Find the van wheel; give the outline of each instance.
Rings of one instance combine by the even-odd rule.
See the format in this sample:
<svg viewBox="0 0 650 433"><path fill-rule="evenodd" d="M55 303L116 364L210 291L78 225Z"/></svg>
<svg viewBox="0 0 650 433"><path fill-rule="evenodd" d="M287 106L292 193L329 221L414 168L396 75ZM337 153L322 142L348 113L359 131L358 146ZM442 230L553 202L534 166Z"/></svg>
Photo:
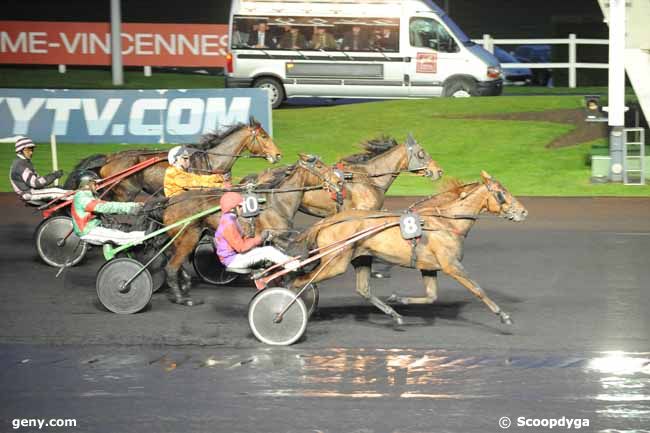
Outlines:
<svg viewBox="0 0 650 433"><path fill-rule="evenodd" d="M271 103L273 109L277 108L281 105L284 100L285 96L284 90L282 84L277 80L273 78L261 78L256 80L253 87L258 88L269 89L271 96Z"/></svg>
<svg viewBox="0 0 650 433"><path fill-rule="evenodd" d="M444 89L443 95L446 97L466 97L477 96L476 83L472 80L465 78L459 78L457 79L453 79L446 83Z"/></svg>

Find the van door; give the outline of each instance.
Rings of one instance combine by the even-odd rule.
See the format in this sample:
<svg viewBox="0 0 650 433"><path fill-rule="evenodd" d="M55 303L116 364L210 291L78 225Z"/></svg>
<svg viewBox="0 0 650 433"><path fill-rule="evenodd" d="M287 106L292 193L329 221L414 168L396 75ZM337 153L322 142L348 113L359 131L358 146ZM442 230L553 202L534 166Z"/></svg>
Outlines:
<svg viewBox="0 0 650 433"><path fill-rule="evenodd" d="M464 56L459 44L441 22L432 16L417 16L409 18L408 28L409 38L408 53L412 59L408 65L409 90L409 96L423 97L430 96L441 96L443 91L443 84L446 78L454 74L463 72Z"/></svg>

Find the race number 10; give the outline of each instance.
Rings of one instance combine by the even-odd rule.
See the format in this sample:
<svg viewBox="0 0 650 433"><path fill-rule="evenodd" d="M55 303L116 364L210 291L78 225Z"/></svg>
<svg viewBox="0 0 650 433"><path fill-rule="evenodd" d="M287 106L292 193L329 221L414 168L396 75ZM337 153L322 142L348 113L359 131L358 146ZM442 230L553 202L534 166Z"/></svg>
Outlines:
<svg viewBox="0 0 650 433"><path fill-rule="evenodd" d="M259 215L260 211L259 201L255 195L251 194L245 196L242 205L243 210L242 217L253 217Z"/></svg>

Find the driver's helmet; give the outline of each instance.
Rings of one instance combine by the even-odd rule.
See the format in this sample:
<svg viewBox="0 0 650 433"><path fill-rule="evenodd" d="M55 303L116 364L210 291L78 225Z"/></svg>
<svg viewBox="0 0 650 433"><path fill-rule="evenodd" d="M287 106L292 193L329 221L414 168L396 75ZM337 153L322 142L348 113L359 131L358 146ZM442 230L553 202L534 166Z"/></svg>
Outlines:
<svg viewBox="0 0 650 433"><path fill-rule="evenodd" d="M189 159L190 153L189 151L186 147L182 146L176 146L169 150L168 155L168 161L171 165L175 165L177 161L180 157L188 157Z"/></svg>

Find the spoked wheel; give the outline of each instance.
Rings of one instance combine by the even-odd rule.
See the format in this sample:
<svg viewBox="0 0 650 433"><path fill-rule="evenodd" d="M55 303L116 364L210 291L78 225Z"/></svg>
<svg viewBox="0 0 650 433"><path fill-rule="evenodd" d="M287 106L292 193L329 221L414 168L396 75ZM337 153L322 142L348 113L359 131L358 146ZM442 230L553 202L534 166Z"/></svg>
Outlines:
<svg viewBox="0 0 650 433"><path fill-rule="evenodd" d="M308 312L303 300L298 297L281 318L277 317L294 299L296 293L284 288L270 288L259 291L250 303L248 315L249 325L254 335L261 341L270 345L289 345L294 343L304 334L308 320Z"/></svg>
<svg viewBox="0 0 650 433"><path fill-rule="evenodd" d="M300 297L303 301L307 309L308 317L311 317L317 309L319 300L319 291L317 285L312 283L307 288ZM290 289L295 293L299 292L299 288L294 289Z"/></svg>
<svg viewBox="0 0 650 433"><path fill-rule="evenodd" d="M206 241L201 241L194 250L193 259L193 266L197 275L204 281L210 284L217 285L225 285L233 281L237 278L238 274L226 271L226 269L217 257L213 244L209 239Z"/></svg>
<svg viewBox="0 0 650 433"><path fill-rule="evenodd" d="M64 216L55 216L42 222L37 229L36 234L36 247L39 255L44 262L51 266L57 267L68 266L73 266L80 262L86 254L88 246L86 242L82 241L73 231L73 224L71 218Z"/></svg>
<svg viewBox="0 0 650 433"><path fill-rule="evenodd" d="M143 269L135 279L129 284L125 286L126 282L142 269L142 264L136 260L128 258L116 258L104 264L100 269L97 276L96 285L97 294L102 305L112 312L119 314L132 314L142 310L150 301L153 291L153 280L151 275L147 269Z"/></svg>

